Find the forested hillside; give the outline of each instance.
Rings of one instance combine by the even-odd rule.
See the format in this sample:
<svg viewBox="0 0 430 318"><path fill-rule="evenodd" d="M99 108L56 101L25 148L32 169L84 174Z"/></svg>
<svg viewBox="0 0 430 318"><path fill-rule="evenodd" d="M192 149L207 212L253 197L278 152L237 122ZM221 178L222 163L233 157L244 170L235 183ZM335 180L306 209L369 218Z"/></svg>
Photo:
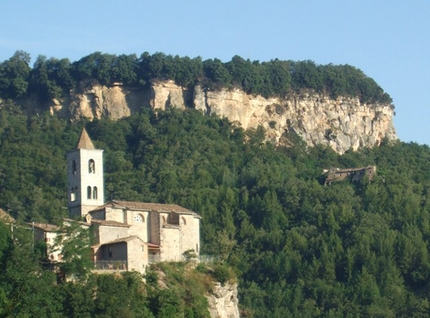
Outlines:
<svg viewBox="0 0 430 318"><path fill-rule="evenodd" d="M227 88L238 87L248 94L261 95L265 97L274 96L285 96L293 92L299 92L304 90L327 94L333 98L340 96L359 97L362 103L391 103L391 97L372 79L366 76L360 69L347 65L318 65L311 61L284 61L276 59L266 62L246 60L239 56L235 56L228 62L224 63L218 59L203 60L199 57L193 58L168 55L161 53L150 54L146 52L137 57L136 55L115 55L95 52L73 63L66 58L49 58L38 56L31 67L31 58L27 52L17 51L11 58L0 63L0 97L6 99L17 99L27 96L35 96L42 102L61 97L71 90L79 88L79 84L84 80L96 80L103 85L109 85L115 82L137 87L142 87L155 80L173 80L179 85L186 87L199 83L207 89Z"/></svg>
<svg viewBox="0 0 430 318"><path fill-rule="evenodd" d="M115 122L107 120L72 125L62 120L45 115L29 117L20 114L19 108L11 102L0 105L0 207L19 220L56 222L66 214L66 152L75 146L81 127L85 125L97 148L105 149L106 198L154 202L176 203L201 214L202 254L217 255L236 272L239 282L239 296L243 315L251 317L428 317L430 310L429 296L430 268L429 248L430 230L430 192L429 147L410 143L385 144L377 148L347 153L341 156L324 147L307 148L297 139L293 147L276 149L272 144L264 142L264 131L260 129L246 132L223 119L204 116L196 111L145 112ZM331 167L361 167L368 165L377 165L377 175L370 184L365 179L358 183L346 181L323 186L322 170ZM19 273L13 272L0 280L0 300L16 299L18 294L27 295L36 289L36 282L20 280ZM47 303L48 297L37 297L23 299L39 308L55 307L58 313L66 307L57 302ZM106 283L113 292L135 289L119 284ZM3 252L2 270L11 264ZM55 289L48 284L40 292L54 293ZM7 240L0 237L0 250L5 248ZM69 290L62 297L79 297ZM130 317L145 316L140 312L132 311ZM104 317L100 308L95 317ZM186 317L193 317L188 310Z"/></svg>

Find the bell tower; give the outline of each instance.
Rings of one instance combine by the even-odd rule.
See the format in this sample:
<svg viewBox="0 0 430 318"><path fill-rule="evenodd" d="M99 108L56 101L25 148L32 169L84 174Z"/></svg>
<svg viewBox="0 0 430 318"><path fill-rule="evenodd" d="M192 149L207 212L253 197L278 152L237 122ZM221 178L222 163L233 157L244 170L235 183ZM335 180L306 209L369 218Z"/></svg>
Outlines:
<svg viewBox="0 0 430 318"><path fill-rule="evenodd" d="M67 179L69 216L72 218L82 218L90 211L104 204L103 155L103 151L95 148L85 128L83 128L79 139L75 149L67 153Z"/></svg>

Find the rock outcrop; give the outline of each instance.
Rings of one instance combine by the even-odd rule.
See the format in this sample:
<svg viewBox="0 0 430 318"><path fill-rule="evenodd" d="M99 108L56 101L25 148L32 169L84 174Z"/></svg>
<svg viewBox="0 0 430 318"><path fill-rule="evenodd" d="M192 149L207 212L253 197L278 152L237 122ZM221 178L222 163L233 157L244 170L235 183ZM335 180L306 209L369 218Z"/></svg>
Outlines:
<svg viewBox="0 0 430 318"><path fill-rule="evenodd" d="M216 283L213 288L212 293L206 296L208 300L209 306L209 311L212 318L239 318L238 300L237 295L237 284L233 284L227 283L223 285Z"/></svg>
<svg viewBox="0 0 430 318"><path fill-rule="evenodd" d="M277 144L282 144L288 134L299 135L309 147L321 144L329 146L339 153L343 153L349 149L356 150L360 148L378 146L385 139L389 141L397 139L393 122L394 110L391 104L361 104L358 98L340 97L334 100L322 94L308 93L297 94L283 98L267 98L249 95L238 89L212 91L197 85L192 89L186 89L179 86L170 81L153 82L150 89L126 87L118 83L112 85L108 87L89 82L81 85L78 90L60 100L56 100L50 105L51 113L74 120L78 120L83 117L91 119L106 117L117 119L128 116L144 107L164 110L170 107L182 109L193 108L200 110L209 115L215 114L221 117L226 117L231 121L239 123L244 129L256 128L261 125L265 128L267 139Z"/></svg>

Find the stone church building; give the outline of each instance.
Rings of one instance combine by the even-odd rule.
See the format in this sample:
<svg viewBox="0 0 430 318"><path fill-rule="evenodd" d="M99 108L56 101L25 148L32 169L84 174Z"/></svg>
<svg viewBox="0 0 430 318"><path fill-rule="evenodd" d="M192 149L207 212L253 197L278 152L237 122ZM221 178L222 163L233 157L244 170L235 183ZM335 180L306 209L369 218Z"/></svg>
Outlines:
<svg viewBox="0 0 430 318"><path fill-rule="evenodd" d="M67 154L67 170L68 208L71 219L82 220L82 227L89 227L92 237L92 252L95 269L112 269L135 270L143 273L148 263L160 261L180 261L184 252L192 250L198 255L200 247L200 216L195 212L174 204L163 204L112 200L106 203L104 198L103 150L96 150L84 127L81 133L76 148ZM35 224L35 236L39 239L45 238L48 249L48 257L54 261L61 261L61 254L55 252L52 247L57 227L40 224Z"/></svg>

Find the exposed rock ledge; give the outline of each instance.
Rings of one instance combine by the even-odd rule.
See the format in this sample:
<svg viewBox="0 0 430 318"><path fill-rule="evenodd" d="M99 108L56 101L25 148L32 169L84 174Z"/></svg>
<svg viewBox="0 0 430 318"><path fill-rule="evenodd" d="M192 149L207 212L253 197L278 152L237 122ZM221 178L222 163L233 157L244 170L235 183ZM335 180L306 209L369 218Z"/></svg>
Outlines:
<svg viewBox="0 0 430 318"><path fill-rule="evenodd" d="M232 284L226 283L223 287L220 283L216 283L214 286L211 294L206 296L208 300L209 306L209 311L212 318L236 318L240 317L238 307L237 288L237 284Z"/></svg>
<svg viewBox="0 0 430 318"><path fill-rule="evenodd" d="M117 84L110 86L103 86L93 83L81 85L79 92L72 92L60 100L54 100L50 107L51 113L77 120L83 117L91 119L106 117L117 119L128 116L144 107L150 107L154 109L165 109L169 107L174 107L182 109L193 108L200 110L207 114L216 114L220 116L239 123L245 129L256 128L260 125L266 129L267 138L276 144L283 143L282 137L286 132L299 135L310 147L319 144L328 145L340 154L350 149L356 150L360 148L377 146L385 139L390 140L398 140L393 123L394 110L391 104L361 104L358 98L352 98L340 97L335 100L321 94L305 94L290 96L286 99L276 98L264 98L260 96L251 96L238 89L213 91L203 89L198 84L191 91L176 85L171 81L153 83L150 89L135 89Z"/></svg>

